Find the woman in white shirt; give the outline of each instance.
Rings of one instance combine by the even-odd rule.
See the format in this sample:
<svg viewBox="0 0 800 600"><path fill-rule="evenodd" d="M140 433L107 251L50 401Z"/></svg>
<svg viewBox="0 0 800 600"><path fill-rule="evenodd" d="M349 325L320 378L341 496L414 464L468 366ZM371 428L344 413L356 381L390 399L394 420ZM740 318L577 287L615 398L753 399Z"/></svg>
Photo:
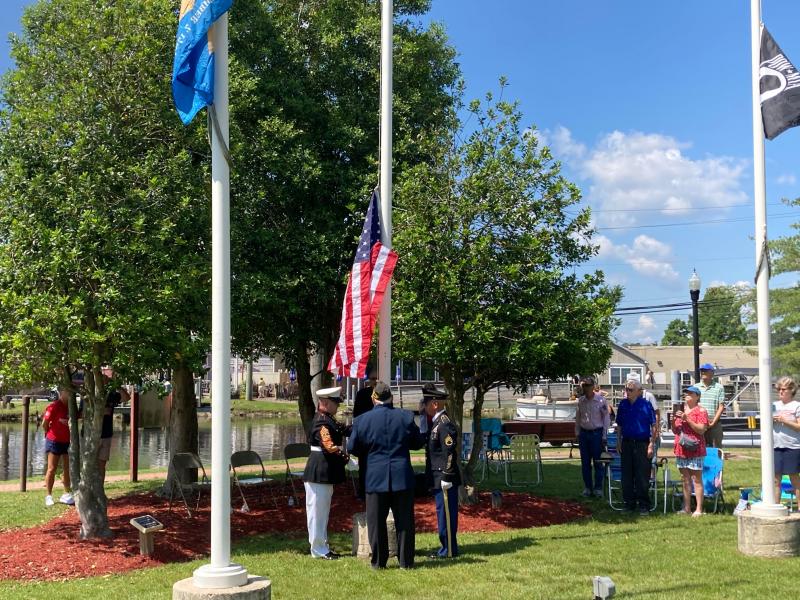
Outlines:
<svg viewBox="0 0 800 600"><path fill-rule="evenodd" d="M797 383L790 377L781 377L776 384L779 400L773 404L774 454L774 469L776 492L776 499L780 499L781 489L781 479L783 475L788 475L797 495L800 488L800 402L794 399L797 391Z"/></svg>

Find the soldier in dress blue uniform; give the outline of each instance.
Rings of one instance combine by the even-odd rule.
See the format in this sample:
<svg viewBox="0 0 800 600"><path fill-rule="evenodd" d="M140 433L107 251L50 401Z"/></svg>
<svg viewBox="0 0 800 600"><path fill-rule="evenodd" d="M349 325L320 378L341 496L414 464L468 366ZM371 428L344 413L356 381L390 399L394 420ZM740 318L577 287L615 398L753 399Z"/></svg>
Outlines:
<svg viewBox="0 0 800 600"><path fill-rule="evenodd" d="M422 389L425 412L421 418L432 418L426 446L426 478L428 486L434 498L437 512L438 530L441 547L429 557L436 559L458 556L457 536L458 520L458 489L461 482L456 444L458 430L445 411L445 401L448 393L439 390L432 384L426 384Z"/></svg>
<svg viewBox="0 0 800 600"><path fill-rule="evenodd" d="M423 448L425 440L414 420L413 412L394 408L390 387L379 380L373 390L372 397L374 408L355 419L347 448L351 454L358 455L368 454L369 467L366 476L366 513L368 533L371 550L371 566L376 569L385 568L388 560L388 537L386 521L390 508L394 516L397 539L398 560L401 568L412 568L414 564L415 545L414 496L415 480L409 450Z"/></svg>
<svg viewBox="0 0 800 600"><path fill-rule="evenodd" d="M348 432L345 426L335 420L334 416L342 400L340 387L318 389L318 407L309 431L309 443L312 450L304 471L303 478L306 494L306 509L311 557L329 560L339 559L339 554L332 551L328 543L327 527L334 484L345 482L345 466L349 460L341 445Z"/></svg>

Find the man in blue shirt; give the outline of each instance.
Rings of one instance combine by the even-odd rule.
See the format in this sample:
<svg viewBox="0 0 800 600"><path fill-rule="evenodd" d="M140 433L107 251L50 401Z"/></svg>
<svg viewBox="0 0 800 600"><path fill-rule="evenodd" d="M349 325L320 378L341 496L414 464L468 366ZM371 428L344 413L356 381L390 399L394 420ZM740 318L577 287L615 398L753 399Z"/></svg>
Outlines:
<svg viewBox="0 0 800 600"><path fill-rule="evenodd" d="M640 515L648 515L650 510L649 489L649 479L654 448L653 441L657 434L656 416L651 404L643 395L641 383L630 379L626 384L626 399L621 402L617 409L616 422L618 426L619 446L621 455L623 498L626 513L635 511L638 504Z"/></svg>

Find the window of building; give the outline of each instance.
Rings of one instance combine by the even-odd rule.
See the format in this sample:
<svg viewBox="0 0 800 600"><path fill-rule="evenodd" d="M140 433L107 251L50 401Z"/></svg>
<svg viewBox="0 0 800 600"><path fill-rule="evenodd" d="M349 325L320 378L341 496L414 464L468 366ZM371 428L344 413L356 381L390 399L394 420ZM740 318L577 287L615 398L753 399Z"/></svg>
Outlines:
<svg viewBox="0 0 800 600"><path fill-rule="evenodd" d="M435 369L433 365L426 363L420 363L420 380L433 382L437 381L437 374Z"/></svg>
<svg viewBox="0 0 800 600"><path fill-rule="evenodd" d="M609 368L610 382L613 385L623 385L627 380L630 373L638 373L640 382L644 381L644 366L613 366Z"/></svg>
<svg viewBox="0 0 800 600"><path fill-rule="evenodd" d="M411 360L402 360L402 377L404 381L418 381L418 362Z"/></svg>

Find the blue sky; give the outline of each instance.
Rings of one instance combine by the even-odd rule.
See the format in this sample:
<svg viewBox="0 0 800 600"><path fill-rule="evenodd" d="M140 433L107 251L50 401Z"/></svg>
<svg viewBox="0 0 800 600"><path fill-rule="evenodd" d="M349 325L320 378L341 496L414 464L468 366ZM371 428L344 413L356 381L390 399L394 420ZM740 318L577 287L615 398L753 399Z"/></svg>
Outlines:
<svg viewBox="0 0 800 600"><path fill-rule="evenodd" d="M592 207L601 251L593 264L605 271L610 281L625 286L623 307L689 301L687 278L696 267L705 288L707 284L752 282L754 276L752 144L749 8L747 1L643 2L639 0L501 0L491 3L475 0L434 0L433 18L443 23L460 54L459 59L471 98L496 89L499 74L509 77L508 98L518 99L528 122L537 126L570 177L583 189L585 203ZM766 143L769 236L773 238L788 234L800 211L779 204L781 199L800 196L799 176L800 127ZM800 3L793 0L763 0L763 20L794 64L800 65ZM619 341L658 341L668 320L687 314L630 315L615 333ZM794 276L773 279L772 286L794 284Z"/></svg>
<svg viewBox="0 0 800 600"><path fill-rule="evenodd" d="M705 287L710 284L752 282L754 271L749 2L725 0L659 2L621 0L434 0L431 18L443 23L457 51L470 98L497 90L501 74L509 79L506 98L518 100L528 125L535 125L564 165L565 173L583 189L584 202L592 207L601 253L591 264L605 271L609 280L626 288L622 307L688 301L688 278L696 267ZM800 128L795 128L766 144L768 220L771 239L790 233L789 224L800 220L800 211L781 205L780 199L800 197ZM800 3L795 0L762 0L763 20L790 59L800 67ZM666 322L687 313L628 316L614 335L620 341L659 341ZM16 30L25 0L4 0L0 34ZM0 72L11 66L6 42L0 48ZM796 277L784 276L772 280L772 287L794 284Z"/></svg>

